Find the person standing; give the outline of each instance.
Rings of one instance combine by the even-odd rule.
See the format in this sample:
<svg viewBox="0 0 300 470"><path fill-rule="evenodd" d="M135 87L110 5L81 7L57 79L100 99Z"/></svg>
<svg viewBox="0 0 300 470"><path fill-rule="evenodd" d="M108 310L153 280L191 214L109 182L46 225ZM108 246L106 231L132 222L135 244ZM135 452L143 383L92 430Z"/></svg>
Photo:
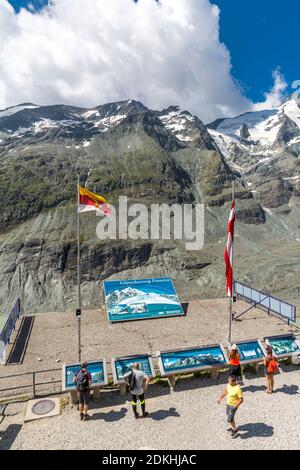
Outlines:
<svg viewBox="0 0 300 470"><path fill-rule="evenodd" d="M233 344L231 348L231 349L229 357L230 366L229 371L229 375L232 376L232 375L241 380L242 380L242 372L240 360L240 355L238 351L238 348L236 344Z"/></svg>
<svg viewBox="0 0 300 470"><path fill-rule="evenodd" d="M132 370L124 375L124 379L129 387L130 392L132 401L131 402L134 415L137 420L139 418L139 414L137 411L137 403L138 399L140 400L142 415L141 417L144 418L148 416L148 412L145 411L145 393L147 389L150 379L144 372L140 370L140 364L135 362L132 366Z"/></svg>
<svg viewBox="0 0 300 470"><path fill-rule="evenodd" d="M81 365L81 370L77 372L73 382L76 382L76 386L78 393L79 404L80 420L85 422L88 418L88 412L90 401L90 395L91 375L87 368L87 362L83 362Z"/></svg>
<svg viewBox="0 0 300 470"><path fill-rule="evenodd" d="M265 370L266 384L267 388L266 393L270 394L273 393L274 385L274 374L278 371L279 367L276 356L273 352L272 347L268 345L267 344L266 349L267 354L263 361Z"/></svg>
<svg viewBox="0 0 300 470"><path fill-rule="evenodd" d="M235 415L239 407L243 402L243 394L240 386L237 382L236 376L233 375L228 377L228 384L226 388L218 400L219 405L225 396L227 397L227 404L226 408L227 420L231 427L229 430L232 434L232 438L235 438L237 434L237 427L235 421Z"/></svg>

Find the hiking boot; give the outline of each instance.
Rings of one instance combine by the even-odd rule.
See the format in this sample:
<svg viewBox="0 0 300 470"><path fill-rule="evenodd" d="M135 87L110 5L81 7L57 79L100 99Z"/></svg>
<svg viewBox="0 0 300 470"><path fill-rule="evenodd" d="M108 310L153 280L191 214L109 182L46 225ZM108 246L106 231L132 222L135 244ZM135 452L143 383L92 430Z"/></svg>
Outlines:
<svg viewBox="0 0 300 470"><path fill-rule="evenodd" d="M238 431L237 430L233 431L232 429L232 433L231 436L232 438L236 438L237 436Z"/></svg>
<svg viewBox="0 0 300 470"><path fill-rule="evenodd" d="M146 412L142 415L142 418L146 418L149 414L150 413Z"/></svg>
<svg viewBox="0 0 300 470"><path fill-rule="evenodd" d="M140 418L139 417L139 413L134 413L135 420L136 419Z"/></svg>
<svg viewBox="0 0 300 470"><path fill-rule="evenodd" d="M82 422L84 418L84 414L82 413L80 413L80 419Z"/></svg>
<svg viewBox="0 0 300 470"><path fill-rule="evenodd" d="M88 414L84 414L83 419L83 421L87 421L89 417L89 415Z"/></svg>

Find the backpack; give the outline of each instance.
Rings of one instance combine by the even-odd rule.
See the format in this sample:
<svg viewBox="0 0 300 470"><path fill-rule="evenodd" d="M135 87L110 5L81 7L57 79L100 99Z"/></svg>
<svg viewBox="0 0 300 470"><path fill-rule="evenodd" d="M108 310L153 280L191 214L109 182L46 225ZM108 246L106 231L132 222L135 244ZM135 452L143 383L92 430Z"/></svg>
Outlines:
<svg viewBox="0 0 300 470"><path fill-rule="evenodd" d="M269 362L267 369L269 373L276 373L278 371L279 367L277 362L275 358L273 356L272 358Z"/></svg>
<svg viewBox="0 0 300 470"><path fill-rule="evenodd" d="M135 373L132 370L130 374L127 378L126 376L126 383L129 390L130 391L134 390L136 388L137 382Z"/></svg>
<svg viewBox="0 0 300 470"><path fill-rule="evenodd" d="M76 382L78 392L79 391L84 391L88 389L89 387L89 383L88 376L87 372L79 371L77 375Z"/></svg>

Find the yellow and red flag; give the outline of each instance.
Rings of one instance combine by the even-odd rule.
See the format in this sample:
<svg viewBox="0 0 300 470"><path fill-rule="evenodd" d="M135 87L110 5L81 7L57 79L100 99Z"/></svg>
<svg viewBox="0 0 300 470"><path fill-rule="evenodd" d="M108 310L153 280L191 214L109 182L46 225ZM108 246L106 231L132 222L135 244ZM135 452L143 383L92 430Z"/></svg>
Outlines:
<svg viewBox="0 0 300 470"><path fill-rule="evenodd" d="M106 200L102 196L95 194L88 190L79 186L79 199L78 212L85 212L90 211L97 210L103 213L110 218L110 213L109 206Z"/></svg>

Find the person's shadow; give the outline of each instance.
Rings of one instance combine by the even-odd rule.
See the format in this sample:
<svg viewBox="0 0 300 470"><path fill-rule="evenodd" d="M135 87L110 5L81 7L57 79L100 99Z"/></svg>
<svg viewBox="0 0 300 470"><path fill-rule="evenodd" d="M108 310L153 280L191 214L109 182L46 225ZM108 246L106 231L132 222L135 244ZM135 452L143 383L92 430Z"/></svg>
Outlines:
<svg viewBox="0 0 300 470"><path fill-rule="evenodd" d="M238 434L239 438L244 439L246 439L256 437L270 437L274 434L274 430L273 426L266 425L265 423L261 423L257 422L259 423L249 423L239 426L238 427Z"/></svg>
<svg viewBox="0 0 300 470"><path fill-rule="evenodd" d="M257 391L262 391L266 390L266 386L264 385L258 385L260 386L254 385L250 385L248 386L242 387L243 392L248 392L255 393Z"/></svg>
<svg viewBox="0 0 300 470"><path fill-rule="evenodd" d="M97 413L94 413L90 418L91 420L95 420L102 419L107 422L113 422L118 421L125 417L126 414L128 410L124 407L123 407L119 410L121 411L116 411L112 410L106 413L101 412Z"/></svg>
<svg viewBox="0 0 300 470"><path fill-rule="evenodd" d="M285 393L291 395L299 394L298 389L299 391L299 387L296 385L288 385L284 384L281 388L276 388L273 393L277 393L280 392Z"/></svg>
<svg viewBox="0 0 300 470"><path fill-rule="evenodd" d="M21 431L22 425L18 424L10 424L5 431L0 432L0 450L7 450L11 449L11 447L20 431Z"/></svg>
<svg viewBox="0 0 300 470"><path fill-rule="evenodd" d="M176 408L172 407L170 407L169 410L158 410L154 412L149 413L149 417L154 420L158 421L163 420L169 417L180 417L180 415L176 410Z"/></svg>

